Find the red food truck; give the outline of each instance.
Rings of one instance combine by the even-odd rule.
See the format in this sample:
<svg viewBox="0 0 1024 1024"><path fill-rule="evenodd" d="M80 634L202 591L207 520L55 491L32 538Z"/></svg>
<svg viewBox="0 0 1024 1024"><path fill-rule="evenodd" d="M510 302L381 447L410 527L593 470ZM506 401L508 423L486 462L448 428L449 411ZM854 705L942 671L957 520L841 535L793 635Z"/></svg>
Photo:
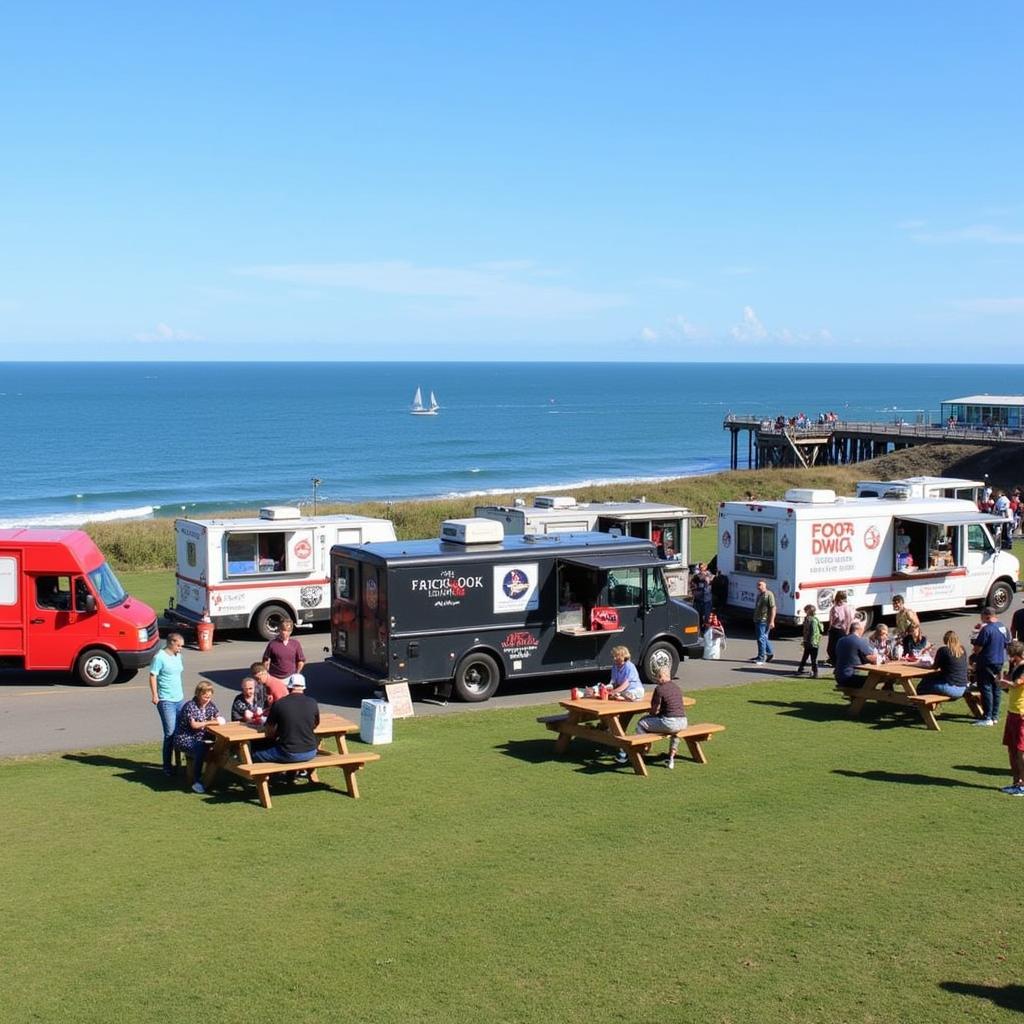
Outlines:
<svg viewBox="0 0 1024 1024"><path fill-rule="evenodd" d="M149 663L160 644L155 613L149 606L127 594L90 537L83 531L28 529L0 529L0 668L74 672L84 685L99 686L129 678Z"/></svg>

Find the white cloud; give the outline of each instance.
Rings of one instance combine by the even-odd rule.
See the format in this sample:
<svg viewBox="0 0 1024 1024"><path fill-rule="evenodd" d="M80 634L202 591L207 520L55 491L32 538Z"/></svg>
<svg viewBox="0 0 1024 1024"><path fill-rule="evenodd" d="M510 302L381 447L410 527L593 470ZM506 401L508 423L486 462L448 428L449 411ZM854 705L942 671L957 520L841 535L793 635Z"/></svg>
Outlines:
<svg viewBox="0 0 1024 1024"><path fill-rule="evenodd" d="M955 301L954 306L959 309L970 312L994 315L1002 315L1024 313L1024 297L1008 297L1004 298L980 298Z"/></svg>
<svg viewBox="0 0 1024 1024"><path fill-rule="evenodd" d="M658 332L649 326L644 326L640 332L640 339L646 342L652 342L658 340L659 336Z"/></svg>
<svg viewBox="0 0 1024 1024"><path fill-rule="evenodd" d="M734 339L743 342L748 342L762 340L769 334L752 307L748 305L744 307L742 323L732 326L730 333Z"/></svg>
<svg viewBox="0 0 1024 1024"><path fill-rule="evenodd" d="M698 325L690 321L684 315L677 315L671 322L673 330L684 340L698 340L707 336L707 331Z"/></svg>
<svg viewBox="0 0 1024 1024"><path fill-rule="evenodd" d="M448 312L482 316L575 316L625 305L626 297L615 293L595 293L558 285L539 283L536 279L547 274L521 261L480 265L463 268L418 266L406 261L275 265L238 268L237 274L290 285L359 291L374 294L430 299L444 303Z"/></svg>
<svg viewBox="0 0 1024 1024"><path fill-rule="evenodd" d="M170 341L187 342L202 340L201 336L189 332L174 328L163 322L157 324L155 330L148 332L141 332L134 335L134 340L147 343L154 342L166 342Z"/></svg>

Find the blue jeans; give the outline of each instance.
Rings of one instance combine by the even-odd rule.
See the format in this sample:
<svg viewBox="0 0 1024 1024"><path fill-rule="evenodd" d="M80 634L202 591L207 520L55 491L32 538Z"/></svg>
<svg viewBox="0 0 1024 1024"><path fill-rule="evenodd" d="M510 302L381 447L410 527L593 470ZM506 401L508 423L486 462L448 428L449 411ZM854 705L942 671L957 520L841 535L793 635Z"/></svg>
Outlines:
<svg viewBox="0 0 1024 1024"><path fill-rule="evenodd" d="M766 660L767 656L774 656L774 649L769 637L769 626L767 622L756 622L757 654L758 660Z"/></svg>
<svg viewBox="0 0 1024 1024"><path fill-rule="evenodd" d="M985 717L994 720L998 719L1001 696L1001 690L995 681L1001 674L1002 666L978 661L975 668Z"/></svg>
<svg viewBox="0 0 1024 1024"><path fill-rule="evenodd" d="M156 706L160 718L163 731L163 744L162 748L163 770L169 774L173 769L172 761L173 739L179 712L184 705L185 701L159 700Z"/></svg>
<svg viewBox="0 0 1024 1024"><path fill-rule="evenodd" d="M300 763L311 760L318 754L316 749L307 752L293 753L284 751L275 745L265 749L252 751L252 758L254 762Z"/></svg>
<svg viewBox="0 0 1024 1024"><path fill-rule="evenodd" d="M923 695L935 694L940 695L947 696L954 700L963 697L967 687L950 684L940 679L938 680L922 680L916 687L918 694Z"/></svg>

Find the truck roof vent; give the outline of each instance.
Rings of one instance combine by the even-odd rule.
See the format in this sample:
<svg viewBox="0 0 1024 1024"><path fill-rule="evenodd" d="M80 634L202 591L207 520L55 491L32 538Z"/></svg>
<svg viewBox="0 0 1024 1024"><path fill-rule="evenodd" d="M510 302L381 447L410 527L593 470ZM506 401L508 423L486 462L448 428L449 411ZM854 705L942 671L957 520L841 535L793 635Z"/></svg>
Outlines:
<svg viewBox="0 0 1024 1024"><path fill-rule="evenodd" d="M886 488L881 495L882 499L907 501L911 496L912 487L905 485L894 485Z"/></svg>
<svg viewBox="0 0 1024 1024"><path fill-rule="evenodd" d="M504 530L501 523L493 520L478 518L445 520L441 525L439 537L442 541L467 545L500 543L504 538Z"/></svg>
<svg viewBox="0 0 1024 1024"><path fill-rule="evenodd" d="M836 494L834 490L826 489L800 488L791 488L785 492L785 500L789 502L811 504L834 504L836 500Z"/></svg>
<svg viewBox="0 0 1024 1024"><path fill-rule="evenodd" d="M561 508L570 508L575 507L577 503L575 498L571 496L561 496L541 495L534 498L534 508L541 508L550 509Z"/></svg>
<svg viewBox="0 0 1024 1024"><path fill-rule="evenodd" d="M259 518L266 520L284 520L297 519L301 518L301 512L298 507L290 506L268 506L259 509Z"/></svg>

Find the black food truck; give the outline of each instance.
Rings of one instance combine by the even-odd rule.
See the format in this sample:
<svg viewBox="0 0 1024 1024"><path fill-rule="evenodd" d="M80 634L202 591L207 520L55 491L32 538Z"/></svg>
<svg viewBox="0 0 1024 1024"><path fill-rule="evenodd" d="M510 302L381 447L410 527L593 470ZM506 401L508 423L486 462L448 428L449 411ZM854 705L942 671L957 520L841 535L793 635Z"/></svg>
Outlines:
<svg viewBox="0 0 1024 1024"><path fill-rule="evenodd" d="M430 683L469 702L490 699L504 679L597 670L610 667L612 646L627 645L642 675L650 682L663 666L675 672L682 657L701 657L697 613L690 605L669 595L664 576L665 563L651 541L596 533L505 536L500 523L478 519L445 521L438 539L332 547L331 664L374 682Z"/></svg>

